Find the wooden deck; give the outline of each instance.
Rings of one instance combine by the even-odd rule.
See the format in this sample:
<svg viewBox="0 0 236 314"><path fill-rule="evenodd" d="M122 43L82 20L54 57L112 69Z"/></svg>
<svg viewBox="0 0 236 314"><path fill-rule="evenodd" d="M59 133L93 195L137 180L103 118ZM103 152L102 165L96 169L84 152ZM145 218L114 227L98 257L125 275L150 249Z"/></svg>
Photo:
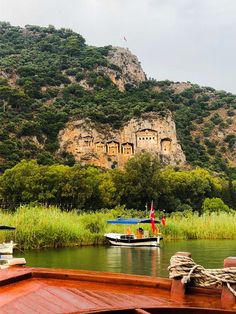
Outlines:
<svg viewBox="0 0 236 314"><path fill-rule="evenodd" d="M43 313L47 314L58 313L133 313L141 314L153 313L197 313L201 314L214 313L231 313L236 311L236 307L226 310L222 310L221 299L221 289L188 288L183 298L171 295L171 287L172 283L170 279L142 276L99 272L91 271L48 269L20 267L13 267L4 270L0 270L0 314L10 313L14 314L21 313Z"/></svg>

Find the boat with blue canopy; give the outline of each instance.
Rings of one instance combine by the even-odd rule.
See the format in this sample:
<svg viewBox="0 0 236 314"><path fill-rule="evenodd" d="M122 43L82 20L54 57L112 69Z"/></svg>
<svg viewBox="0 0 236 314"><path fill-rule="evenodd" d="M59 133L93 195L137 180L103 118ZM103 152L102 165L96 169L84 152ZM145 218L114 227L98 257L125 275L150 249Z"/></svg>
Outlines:
<svg viewBox="0 0 236 314"><path fill-rule="evenodd" d="M143 228L139 226L141 224L151 224L152 220L151 219L143 218L125 218L119 217L119 218L112 220L108 220L107 222L108 224L127 225L138 225L138 226L137 231L136 233L132 233L130 229L131 228L127 229L126 233L107 233L104 235L108 242L112 245L118 246L137 247L156 247L160 246L160 241L164 238L162 238L161 234L158 233L157 235L153 236L149 236L149 231L147 230L143 230ZM158 220L154 220L154 223L160 223L160 221Z"/></svg>
<svg viewBox="0 0 236 314"><path fill-rule="evenodd" d="M110 224L123 224L123 225L125 224L130 225L144 223L149 223L149 224L151 223L151 219L147 218L123 218L119 217L119 218L112 220L108 220L107 223ZM160 221L158 220L153 221L156 223L160 223Z"/></svg>

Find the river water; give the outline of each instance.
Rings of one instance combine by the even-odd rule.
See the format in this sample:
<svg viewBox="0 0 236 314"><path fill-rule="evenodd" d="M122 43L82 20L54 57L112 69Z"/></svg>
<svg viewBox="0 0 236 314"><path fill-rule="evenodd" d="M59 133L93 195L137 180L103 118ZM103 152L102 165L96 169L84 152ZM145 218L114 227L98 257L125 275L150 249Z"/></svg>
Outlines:
<svg viewBox="0 0 236 314"><path fill-rule="evenodd" d="M34 250L22 252L16 252L15 257L25 257L28 266L39 267L74 269L90 270L136 274L164 277L168 277L168 273L167 268L169 264L170 257L179 251L191 252L195 262L207 268L221 268L223 265L223 260L227 257L232 256L236 256L236 240L184 240L179 241L165 241L160 248L132 248L105 246L55 249Z"/></svg>

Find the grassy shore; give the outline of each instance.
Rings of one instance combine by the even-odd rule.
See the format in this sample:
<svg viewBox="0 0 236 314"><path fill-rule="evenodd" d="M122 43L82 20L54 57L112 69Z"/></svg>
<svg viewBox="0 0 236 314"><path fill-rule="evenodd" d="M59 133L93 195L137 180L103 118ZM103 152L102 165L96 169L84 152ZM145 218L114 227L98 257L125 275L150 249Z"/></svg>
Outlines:
<svg viewBox="0 0 236 314"><path fill-rule="evenodd" d="M7 241L13 239L17 243L19 247L24 249L50 247L60 247L80 245L96 245L104 243L104 233L109 232L124 232L127 227L106 224L106 220L121 216L134 216L141 215L140 212L130 211L127 213L122 207L111 210L106 210L94 213L78 213L74 211L70 212L61 212L57 207L51 207L47 208L40 206L21 206L15 213L1 212L0 219L0 224L11 225L16 227L16 231L0 231L0 242ZM165 227L160 226L160 230L166 240L176 239L236 239L236 215L223 213L218 215L214 214L199 217L193 214L185 216L181 214L177 214L167 218ZM130 228L135 232L137 225ZM151 225L147 226L151 234Z"/></svg>
<svg viewBox="0 0 236 314"><path fill-rule="evenodd" d="M197 214L192 214L185 216L180 214L174 215L167 220L167 226L161 229L165 239L177 239L236 239L236 214L221 213L219 214L213 213L211 214L206 214L199 217Z"/></svg>

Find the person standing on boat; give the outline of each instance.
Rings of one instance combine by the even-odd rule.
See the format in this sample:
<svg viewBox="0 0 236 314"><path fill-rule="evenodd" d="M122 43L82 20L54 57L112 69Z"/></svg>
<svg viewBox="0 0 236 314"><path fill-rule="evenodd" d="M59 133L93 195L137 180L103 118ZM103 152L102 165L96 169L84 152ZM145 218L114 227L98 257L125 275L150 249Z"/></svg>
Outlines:
<svg viewBox="0 0 236 314"><path fill-rule="evenodd" d="M143 238L144 231L143 228L142 229L141 227L137 229L137 237L138 239Z"/></svg>

